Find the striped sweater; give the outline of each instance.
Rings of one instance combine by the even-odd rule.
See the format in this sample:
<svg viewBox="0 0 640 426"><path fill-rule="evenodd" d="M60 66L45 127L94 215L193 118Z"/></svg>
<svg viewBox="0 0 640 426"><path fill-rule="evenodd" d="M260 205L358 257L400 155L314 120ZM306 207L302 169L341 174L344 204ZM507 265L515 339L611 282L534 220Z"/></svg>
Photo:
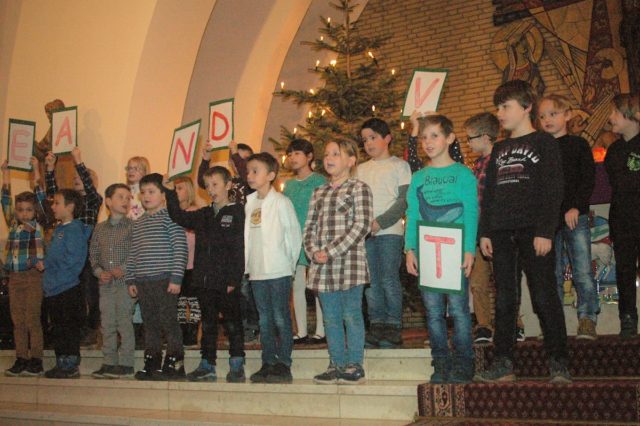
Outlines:
<svg viewBox="0 0 640 426"><path fill-rule="evenodd" d="M130 255L127 261L125 281L129 286L141 281L152 281L170 278L170 283L181 284L186 266L188 249L184 229L173 222L170 218L166 207L153 214L146 213L133 223Z"/></svg>

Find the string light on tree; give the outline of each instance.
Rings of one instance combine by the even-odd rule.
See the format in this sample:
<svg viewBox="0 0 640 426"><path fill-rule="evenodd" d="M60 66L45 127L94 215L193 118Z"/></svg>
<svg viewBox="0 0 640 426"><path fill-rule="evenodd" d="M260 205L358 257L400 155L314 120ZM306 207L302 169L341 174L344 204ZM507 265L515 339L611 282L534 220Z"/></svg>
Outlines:
<svg viewBox="0 0 640 426"><path fill-rule="evenodd" d="M281 90L284 90L285 85L284 81L281 81L280 84Z"/></svg>
<svg viewBox="0 0 640 426"><path fill-rule="evenodd" d="M335 67L337 63L337 61L338 60L334 59L330 61L330 65L333 67Z"/></svg>

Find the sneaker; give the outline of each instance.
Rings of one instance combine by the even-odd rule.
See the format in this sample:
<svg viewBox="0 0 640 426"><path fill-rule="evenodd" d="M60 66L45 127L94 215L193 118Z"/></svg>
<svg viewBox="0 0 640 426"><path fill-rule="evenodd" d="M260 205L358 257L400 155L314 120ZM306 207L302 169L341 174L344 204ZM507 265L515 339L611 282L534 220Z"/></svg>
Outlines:
<svg viewBox="0 0 640 426"><path fill-rule="evenodd" d="M212 382L217 380L215 365L210 364L206 359L201 359L201 360L197 368L186 376L188 381L194 381L192 382L203 381L207 381Z"/></svg>
<svg viewBox="0 0 640 426"><path fill-rule="evenodd" d="M291 372L290 367L282 363L278 363L273 366L269 373L266 377L266 382L271 384L278 383L292 383L292 376Z"/></svg>
<svg viewBox="0 0 640 426"><path fill-rule="evenodd" d="M293 344L296 345L306 344L309 343L309 339L310 340L308 335L301 337L297 335L296 335L294 336L293 337Z"/></svg>
<svg viewBox="0 0 640 426"><path fill-rule="evenodd" d="M166 355L164 361L162 369L162 377L157 380L177 381L184 380L186 377L184 368L184 364L183 357L173 356Z"/></svg>
<svg viewBox="0 0 640 426"><path fill-rule="evenodd" d="M484 344L489 343L493 341L493 334L492 330L486 327L478 327L475 332L475 336L474 343L477 344Z"/></svg>
<svg viewBox="0 0 640 426"><path fill-rule="evenodd" d="M131 366L121 366L119 365L114 367L111 371L107 371L104 376L110 379L131 378L135 377L134 376L134 368Z"/></svg>
<svg viewBox="0 0 640 426"><path fill-rule="evenodd" d="M394 348L402 345L402 340L401 327L393 325L388 324L384 324L382 327L381 333L379 337L379 346L382 348Z"/></svg>
<svg viewBox="0 0 640 426"><path fill-rule="evenodd" d="M60 356L55 367L45 373L45 378L56 379L71 379L80 377L79 369L76 363L70 361L69 356Z"/></svg>
<svg viewBox="0 0 640 426"><path fill-rule="evenodd" d="M576 338L584 340L593 340L597 339L596 326L595 322L588 318L584 317L579 320L579 324Z"/></svg>
<svg viewBox="0 0 640 426"><path fill-rule="evenodd" d="M359 384L365 382L365 372L360 364L353 363L348 365L345 369L340 371L338 377L338 384Z"/></svg>
<svg viewBox="0 0 640 426"><path fill-rule="evenodd" d="M229 365L230 369L226 377L226 381L229 383L245 383L246 379L244 368L245 361L245 357L229 357Z"/></svg>
<svg viewBox="0 0 640 426"><path fill-rule="evenodd" d="M384 324L376 323L370 324L370 328L366 335L365 340L367 347L371 348L375 348L379 347L380 341L382 336Z"/></svg>
<svg viewBox="0 0 640 426"><path fill-rule="evenodd" d="M107 373L111 373L113 375L116 367L112 365L102 364L102 365L99 370L97 370L91 373L91 377L98 379L103 379L112 378L108 376L107 377Z"/></svg>
<svg viewBox="0 0 640 426"><path fill-rule="evenodd" d="M525 329L522 327L517 327L516 332L516 338L517 342L523 342L526 340Z"/></svg>
<svg viewBox="0 0 640 426"><path fill-rule="evenodd" d="M5 371L5 375L11 377L16 377L22 375L23 372L27 369L29 361L27 359L23 358L17 358L12 367L6 370Z"/></svg>
<svg viewBox="0 0 640 426"><path fill-rule="evenodd" d="M513 369L513 364L511 360L506 358L496 358L488 369L485 370L474 375L473 381L478 382L487 383L514 382L516 379Z"/></svg>
<svg viewBox="0 0 640 426"><path fill-rule="evenodd" d="M310 339L310 343L313 344L325 344L327 343L326 336L321 336L317 334L314 334Z"/></svg>
<svg viewBox="0 0 640 426"><path fill-rule="evenodd" d="M162 354L160 353L155 355L149 354L145 354L144 359L144 365L143 369L136 372L134 376L136 380L146 381L155 380L155 376L161 375Z"/></svg>
<svg viewBox="0 0 640 426"><path fill-rule="evenodd" d="M250 381L253 383L266 383L266 379L268 375L269 375L272 368L273 367L269 364L263 364L260 370L256 372L250 376Z"/></svg>
<svg viewBox="0 0 640 426"><path fill-rule="evenodd" d="M28 363L27 367L22 373L23 376L36 377L42 376L44 373L42 359L38 358L31 358Z"/></svg>
<svg viewBox="0 0 640 426"><path fill-rule="evenodd" d="M571 384L572 382L571 376L568 370L567 363L565 362L556 360L552 358L549 361L549 366L550 376L549 383L554 384Z"/></svg>
<svg viewBox="0 0 640 426"><path fill-rule="evenodd" d="M334 364L330 364L325 372L317 375L313 379L314 383L319 384L337 384L340 371Z"/></svg>
<svg viewBox="0 0 640 426"><path fill-rule="evenodd" d="M619 334L620 338L625 339L630 339L636 336L637 334L638 319L633 317L629 314L625 314L621 319L621 329Z"/></svg>

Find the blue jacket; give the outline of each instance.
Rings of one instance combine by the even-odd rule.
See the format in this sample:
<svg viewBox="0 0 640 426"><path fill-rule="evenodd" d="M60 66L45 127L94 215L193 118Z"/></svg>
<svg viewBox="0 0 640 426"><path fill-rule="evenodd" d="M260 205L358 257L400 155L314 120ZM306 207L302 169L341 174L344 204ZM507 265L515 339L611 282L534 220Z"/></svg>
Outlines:
<svg viewBox="0 0 640 426"><path fill-rule="evenodd" d="M46 297L54 296L63 292L79 284L79 276L87 260L88 240L91 234L92 227L84 224L75 218L74 220L66 224L58 225L55 229L44 260L45 266L45 270L43 280L43 290Z"/></svg>

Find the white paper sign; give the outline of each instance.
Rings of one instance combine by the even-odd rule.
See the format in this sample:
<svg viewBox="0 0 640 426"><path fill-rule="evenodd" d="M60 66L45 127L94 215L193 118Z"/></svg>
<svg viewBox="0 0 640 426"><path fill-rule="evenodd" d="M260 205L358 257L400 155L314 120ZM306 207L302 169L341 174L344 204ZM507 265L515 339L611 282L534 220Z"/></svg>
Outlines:
<svg viewBox="0 0 640 426"><path fill-rule="evenodd" d="M208 145L208 150L213 150L226 149L234 136L234 99L226 99L210 103L209 122Z"/></svg>
<svg viewBox="0 0 640 426"><path fill-rule="evenodd" d="M463 224L444 224L421 222L418 227L419 279L419 285L426 287L434 291L450 293L460 293L462 289L463 272L461 268L463 261Z"/></svg>
<svg viewBox="0 0 640 426"><path fill-rule="evenodd" d="M30 160L33 154L36 122L13 119L9 119L9 134L7 160L9 168L14 169L30 171L32 168Z"/></svg>
<svg viewBox="0 0 640 426"><path fill-rule="evenodd" d="M70 153L77 144L77 106L72 106L74 107L65 108L52 112L52 153L57 154Z"/></svg>
<svg viewBox="0 0 640 426"><path fill-rule="evenodd" d="M447 75L447 70L437 69L415 69L407 92L403 109L402 117L409 117L416 110L420 112L436 111Z"/></svg>
<svg viewBox="0 0 640 426"><path fill-rule="evenodd" d="M201 122L201 120L197 120L174 130L174 134L169 158L168 171L169 178L173 178L181 175L188 174L192 171L195 154Z"/></svg>

